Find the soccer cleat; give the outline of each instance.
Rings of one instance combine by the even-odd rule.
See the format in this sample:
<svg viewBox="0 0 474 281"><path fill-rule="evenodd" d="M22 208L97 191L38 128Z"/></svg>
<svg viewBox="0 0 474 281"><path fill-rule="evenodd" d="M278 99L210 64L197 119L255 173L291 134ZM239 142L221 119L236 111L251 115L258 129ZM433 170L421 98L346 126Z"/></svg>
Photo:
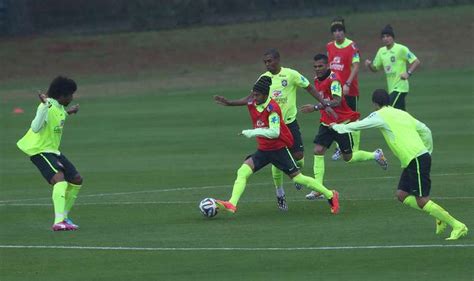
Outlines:
<svg viewBox="0 0 474 281"><path fill-rule="evenodd" d="M282 211L286 211L288 210L288 206L286 200L285 195L281 196L277 196L277 204L278 208Z"/></svg>
<svg viewBox="0 0 474 281"><path fill-rule="evenodd" d="M333 155L331 156L332 160L336 161L340 159L341 159L342 155L342 153L339 147L337 147Z"/></svg>
<svg viewBox="0 0 474 281"><path fill-rule="evenodd" d="M324 195L322 193L314 191L312 191L306 195L305 197L308 201L309 200L324 199Z"/></svg>
<svg viewBox="0 0 474 281"><path fill-rule="evenodd" d="M219 209L223 209L231 213L235 213L237 211L237 207L235 206L231 203L227 201L219 200L215 200L217 205Z"/></svg>
<svg viewBox="0 0 474 281"><path fill-rule="evenodd" d="M53 224L52 229L54 231L73 231L77 230L77 227L69 224L64 221L60 222L55 224Z"/></svg>
<svg viewBox="0 0 474 281"><path fill-rule="evenodd" d="M388 163L385 157L383 152L380 148L378 149L374 151L375 157L375 161L380 165L383 170L387 170L388 166Z"/></svg>
<svg viewBox="0 0 474 281"><path fill-rule="evenodd" d="M69 218L67 218L63 221L66 223L74 227L79 228L79 226L73 223L73 221Z"/></svg>
<svg viewBox="0 0 474 281"><path fill-rule="evenodd" d="M300 190L305 186L297 183L294 184L294 185L297 191L298 190L299 191Z"/></svg>
<svg viewBox="0 0 474 281"><path fill-rule="evenodd" d="M338 214L339 212L339 193L337 191L333 190L333 196L330 200L329 198L328 201L331 207L331 213L334 214Z"/></svg>
<svg viewBox="0 0 474 281"><path fill-rule="evenodd" d="M451 233L450 237L446 238L446 240L456 240L462 237L467 235L468 231L468 229L466 225L462 224L458 227L453 229Z"/></svg>
<svg viewBox="0 0 474 281"><path fill-rule="evenodd" d="M447 224L447 223L440 220L436 219L436 232L434 232L438 235L441 234L446 230Z"/></svg>

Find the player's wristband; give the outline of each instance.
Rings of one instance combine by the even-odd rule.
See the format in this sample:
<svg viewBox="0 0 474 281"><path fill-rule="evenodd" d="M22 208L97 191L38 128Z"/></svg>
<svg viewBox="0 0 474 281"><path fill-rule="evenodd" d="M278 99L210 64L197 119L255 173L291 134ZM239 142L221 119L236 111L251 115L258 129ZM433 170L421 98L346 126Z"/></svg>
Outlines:
<svg viewBox="0 0 474 281"><path fill-rule="evenodd" d="M318 111L320 110L319 105L320 104L316 104L315 106L314 104L314 108L317 112Z"/></svg>
<svg viewBox="0 0 474 281"><path fill-rule="evenodd" d="M407 72L407 74L410 76L412 76L413 72L412 73L409 69Z"/></svg>

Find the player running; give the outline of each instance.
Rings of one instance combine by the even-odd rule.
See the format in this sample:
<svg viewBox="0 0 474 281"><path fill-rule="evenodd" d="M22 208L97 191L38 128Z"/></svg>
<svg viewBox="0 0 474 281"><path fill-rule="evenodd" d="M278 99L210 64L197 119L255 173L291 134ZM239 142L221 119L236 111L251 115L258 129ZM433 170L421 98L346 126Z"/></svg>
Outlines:
<svg viewBox="0 0 474 281"><path fill-rule="evenodd" d="M324 155L334 141L338 144L341 151L342 157L346 163L353 163L363 161L375 160L383 169L387 169L387 162L381 149L378 149L373 152L362 151L362 150L353 151L353 138L352 133L343 134L339 134L329 128L329 124L336 123L347 123L359 120L360 114L352 110L347 104L346 97L342 92L342 80L338 74L330 70L327 56L323 54L317 54L314 58L314 67L316 74L314 82L316 90L323 96L327 103L336 113L338 117L336 118L327 114L325 111L321 111L320 125L319 131L314 140L314 176L317 181L322 184L324 178L325 168ZM309 104L301 107L301 112L308 113L321 110L321 104L314 105ZM319 198L322 194L313 191L305 196L310 200Z"/></svg>
<svg viewBox="0 0 474 281"><path fill-rule="evenodd" d="M276 101L269 97L270 88L272 81L269 76L261 76L253 87L251 94L247 100L236 102L232 105L241 106L247 105L252 121L253 129L243 130L240 135L250 138L255 137L257 141L258 147L256 152L247 158L237 172L237 177L234 184L231 197L228 201L216 200L218 208L234 213L237 211L237 205L239 200L245 189L247 180L251 175L267 165L271 163L286 174L297 184L308 187L323 194L328 201L331 207L331 213L336 214L339 212L339 207L338 192L329 190L313 178L305 176L301 173L289 150L294 144L294 140L289 128L284 122L282 113L279 106ZM213 97L218 103L222 103L224 97L218 96Z"/></svg>
<svg viewBox="0 0 474 281"><path fill-rule="evenodd" d="M275 49L270 49L264 53L263 61L267 70L262 76L268 76L273 80L270 89L270 97L277 102L282 111L283 121L289 128L294 140L294 144L288 148L300 169L304 166L304 148L299 126L296 119L297 111L296 99L297 97L296 93L298 88L303 88L320 102L324 102L316 90L306 78L297 71L290 68L282 67L280 63L280 53ZM280 210L286 211L288 207L286 202L285 193L283 186L283 172L274 165L272 167L272 175L276 191L277 201L277 205ZM219 102L223 105L229 106L246 104L250 96L237 100L228 100L221 96ZM324 110L327 110L330 114L334 114L331 108L324 107ZM295 187L299 190L302 187L295 183Z"/></svg>
<svg viewBox="0 0 474 281"><path fill-rule="evenodd" d="M390 25L386 25L381 32L382 41L385 46L379 49L373 61L366 59L365 64L372 72L376 72L381 69L385 71L390 99L390 105L398 109L406 110L406 106L405 99L409 91L409 84L408 80L417 68L421 62L407 47L401 44L395 43L394 39L395 37L393 29ZM409 68L407 72L407 64L409 64Z"/></svg>
<svg viewBox="0 0 474 281"><path fill-rule="evenodd" d="M431 154L433 150L433 143L430 129L423 123L414 118L408 113L390 106L390 99L388 93L382 89L378 89L373 92L372 101L376 111L372 113L366 118L362 120L346 124L333 124L331 128L341 134L345 134L364 129L373 128L379 128L383 135L388 145L396 157L400 159L403 170L398 186L397 195L398 199L405 204L415 209L424 211L436 219L436 234L442 234L449 224L452 228L451 236L446 240L456 240L463 236L467 235L468 231L467 226L453 217L445 210L430 199L429 195L431 187L430 171L431 169Z"/></svg>
<svg viewBox="0 0 474 281"><path fill-rule="evenodd" d="M359 96L358 81L358 77L360 58L359 50L355 42L345 36L346 29L344 19L340 17L337 17L332 21L330 29L334 39L326 45L327 55L329 59L331 70L339 75L342 85L342 91L348 105L353 111L358 112L358 100ZM352 135L354 141L353 150L358 150L360 139L360 133L358 132ZM341 150L337 146L332 158L334 160L339 160L341 157Z"/></svg>
<svg viewBox="0 0 474 281"><path fill-rule="evenodd" d="M59 149L66 117L69 115L77 113L79 109L79 105L75 105L66 110L66 107L70 104L73 99L73 95L77 88L76 83L71 79L61 76L57 76L51 83L46 95L41 93L39 96L41 102L38 107L37 112L26 135L17 142L17 146L25 153L29 156L34 165L38 168L42 175L53 187L52 194L55 216L54 223L52 227L52 231L64 231L77 230L78 226L74 224L68 216L80 190L83 180L81 176L73 165Z"/></svg>

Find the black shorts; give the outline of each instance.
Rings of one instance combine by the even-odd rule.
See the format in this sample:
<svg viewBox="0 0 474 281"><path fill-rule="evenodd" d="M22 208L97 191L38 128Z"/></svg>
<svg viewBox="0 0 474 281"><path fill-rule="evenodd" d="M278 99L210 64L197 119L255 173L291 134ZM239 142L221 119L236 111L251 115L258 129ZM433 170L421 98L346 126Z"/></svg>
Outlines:
<svg viewBox="0 0 474 281"><path fill-rule="evenodd" d="M359 96L353 96L345 95L344 97L348 106L353 110L353 111L358 112L358 102Z"/></svg>
<svg viewBox="0 0 474 281"><path fill-rule="evenodd" d="M431 166L431 157L429 153L426 153L412 160L409 164L403 171L399 182L398 189L418 197L424 197L429 196L430 191L431 187L430 172Z"/></svg>
<svg viewBox="0 0 474 281"><path fill-rule="evenodd" d="M294 145L290 148L289 149L291 153L302 152L304 151L304 145L303 147L302 137L300 132L300 128L297 122L297 120L294 120L294 121L288 124L287 125L293 137L294 141Z"/></svg>
<svg viewBox="0 0 474 281"><path fill-rule="evenodd" d="M280 170L284 172L288 175L292 174L300 170L299 169L296 164L288 148L285 147L281 149L268 151L258 150L253 154L246 158L252 158L254 165L254 173L271 163Z"/></svg>
<svg viewBox="0 0 474 281"><path fill-rule="evenodd" d="M319 130L313 142L329 149L331 145L335 140L338 144L343 154L348 154L352 153L353 141L352 134L348 133L340 134L326 126L320 124Z"/></svg>
<svg viewBox="0 0 474 281"><path fill-rule="evenodd" d="M75 167L63 154L57 155L53 153L42 153L31 156L30 159L33 163L36 166L48 183L50 183L54 175L61 171L64 175L66 181L70 182L79 174Z"/></svg>
<svg viewBox="0 0 474 281"><path fill-rule="evenodd" d="M390 98L390 104L392 107L406 111L406 108L405 99L408 93L404 92L392 91L389 96Z"/></svg>

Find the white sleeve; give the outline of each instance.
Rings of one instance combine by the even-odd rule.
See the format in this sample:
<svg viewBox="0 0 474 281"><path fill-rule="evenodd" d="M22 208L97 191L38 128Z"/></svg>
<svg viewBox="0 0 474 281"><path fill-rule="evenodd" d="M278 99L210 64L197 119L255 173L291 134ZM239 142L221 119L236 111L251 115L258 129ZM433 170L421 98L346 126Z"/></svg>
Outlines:
<svg viewBox="0 0 474 281"><path fill-rule="evenodd" d="M377 128L384 127L385 123L381 117L376 113L378 112L373 112L367 117L362 120L353 122L346 124L337 124L332 126L332 129L336 131L341 134L345 133L349 133L357 131L364 129L373 128Z"/></svg>
<svg viewBox="0 0 474 281"><path fill-rule="evenodd" d="M42 128L47 120L48 111L49 107L49 104L46 104L42 103L38 106L37 110L36 115L32 122L31 123L31 128L34 133L38 133Z"/></svg>

